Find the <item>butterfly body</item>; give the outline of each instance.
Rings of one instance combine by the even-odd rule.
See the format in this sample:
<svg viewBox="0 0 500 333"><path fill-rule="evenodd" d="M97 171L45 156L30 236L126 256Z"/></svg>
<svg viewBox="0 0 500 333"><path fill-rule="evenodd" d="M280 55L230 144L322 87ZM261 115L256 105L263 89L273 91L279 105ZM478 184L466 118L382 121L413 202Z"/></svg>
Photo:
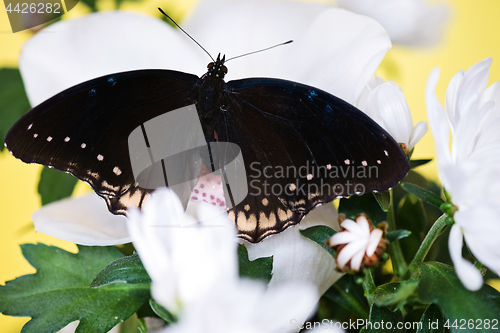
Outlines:
<svg viewBox="0 0 500 333"><path fill-rule="evenodd" d="M197 103L198 113L207 142L212 142L216 141L216 125L221 115L222 110L224 110L224 92L227 88L224 79L227 69L224 65L224 56L221 61L220 54L216 61L208 64L208 72L199 79L198 90L200 93Z"/></svg>
<svg viewBox="0 0 500 333"><path fill-rule="evenodd" d="M173 110L195 104L206 142L231 142L240 147L243 158L240 162L245 168L249 193L243 201L228 209L229 216L236 224L241 238L255 243L298 223L312 208L338 198L362 192L385 191L398 183L410 169L406 156L395 141L378 125L355 107L320 89L290 81L268 78L252 78L224 82L224 75L228 72L221 57L209 64L207 73L200 78L194 75L170 70L142 70L112 74L85 82L63 91L29 111L9 131L5 140L7 148L16 157L27 163L38 163L67 172L90 184L95 191L105 199L111 212L124 215L129 207L142 207L153 190L141 188L133 177L127 139L132 131L149 120ZM377 175L363 175L361 169L370 170L377 167ZM167 133L166 141L176 142L176 135ZM224 163L211 169L225 168Z"/></svg>

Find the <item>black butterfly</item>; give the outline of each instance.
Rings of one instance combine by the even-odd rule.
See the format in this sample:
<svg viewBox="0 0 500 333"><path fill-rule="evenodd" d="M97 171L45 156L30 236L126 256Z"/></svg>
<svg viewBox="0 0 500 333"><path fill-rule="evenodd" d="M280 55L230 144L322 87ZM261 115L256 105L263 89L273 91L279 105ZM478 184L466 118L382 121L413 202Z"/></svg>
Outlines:
<svg viewBox="0 0 500 333"><path fill-rule="evenodd" d="M230 218L235 221L240 237L252 242L258 242L268 235L278 233L290 226L299 223L310 210L319 205L356 192L385 191L397 184L409 170L408 158L389 134L362 112L339 98L313 87L290 81L268 78L252 78L226 82L222 79L228 71L219 55L216 61L209 64L207 73L200 78L194 75L170 70L139 70L108 75L79 84L58 94L29 111L9 131L4 142L13 155L25 162L44 164L69 173L90 184L95 191L106 200L110 211L116 214L125 214L129 206L141 207L154 190L141 188L133 176L127 141L129 134L148 120L172 110L195 104L204 134L207 142L230 142L240 146L250 187L248 197L228 210ZM368 168L377 174L367 175ZM365 174L359 172L364 168Z"/></svg>

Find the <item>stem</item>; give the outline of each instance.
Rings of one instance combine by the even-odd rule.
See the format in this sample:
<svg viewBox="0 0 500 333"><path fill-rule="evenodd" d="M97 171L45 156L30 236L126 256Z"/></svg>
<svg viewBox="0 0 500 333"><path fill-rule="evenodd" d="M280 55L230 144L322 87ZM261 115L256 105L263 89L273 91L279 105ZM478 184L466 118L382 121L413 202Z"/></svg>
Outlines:
<svg viewBox="0 0 500 333"><path fill-rule="evenodd" d="M399 241L395 241L390 243L389 248L389 252L395 275L399 277L403 276L407 269L407 264L404 257ZM390 192L390 204L389 209L387 213L387 220L389 227L389 231L397 230L395 218L394 206L393 199L393 192L391 188Z"/></svg>
<svg viewBox="0 0 500 333"><path fill-rule="evenodd" d="M416 254L412 262L412 263L423 262L431 247L440 234L444 231L447 226L446 221L446 214L443 214L436 220L427 234Z"/></svg>
<svg viewBox="0 0 500 333"><path fill-rule="evenodd" d="M365 269L364 271L363 288L365 292L365 295L368 301L370 307L370 309L373 304L374 300L374 292L376 287L373 278L371 271L371 269Z"/></svg>
<svg viewBox="0 0 500 333"><path fill-rule="evenodd" d="M140 333L146 333L148 332L146 324L144 318L139 318L138 323L138 328Z"/></svg>

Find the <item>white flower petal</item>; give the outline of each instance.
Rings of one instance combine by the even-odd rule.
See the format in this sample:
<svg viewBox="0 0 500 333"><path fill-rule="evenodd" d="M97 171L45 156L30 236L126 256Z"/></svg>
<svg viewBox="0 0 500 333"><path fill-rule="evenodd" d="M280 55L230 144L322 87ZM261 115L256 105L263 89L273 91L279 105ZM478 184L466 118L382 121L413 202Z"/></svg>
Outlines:
<svg viewBox="0 0 500 333"><path fill-rule="evenodd" d="M321 295L335 282L343 275L335 270L335 259L316 243L311 240L304 237L300 234L299 230L308 228L315 225L327 225L338 230L337 217L337 213L333 204L326 204L312 210L298 226L293 226L278 234L269 237L258 243L252 244L242 241L248 250L250 260L254 260L261 257L266 257L273 256L273 275L269 285L270 289L292 282L315 285L318 289L318 294Z"/></svg>
<svg viewBox="0 0 500 333"><path fill-rule="evenodd" d="M299 51L290 54L284 62L283 68L287 68L293 74L289 79L314 86L327 91L348 102L354 104L377 68L388 50L392 47L389 39L385 31L377 22L366 17L357 15L341 10L329 9L320 14L313 24L301 38L292 46ZM323 36L332 36L326 41Z"/></svg>
<svg viewBox="0 0 500 333"><path fill-rule="evenodd" d="M58 332L59 333L74 333L76 329L80 322L81 321L74 321L70 323ZM119 333L120 329L120 324L118 324L118 325L111 329L108 333Z"/></svg>
<svg viewBox="0 0 500 333"><path fill-rule="evenodd" d="M365 251L359 251L352 257L350 266L352 270L357 271L359 271L361 267L361 263L365 254Z"/></svg>
<svg viewBox="0 0 500 333"><path fill-rule="evenodd" d="M465 70L459 70L453 77L448 85L446 92L445 99L445 110L447 114L450 124L451 131L453 135L455 123L455 114L458 89L459 89L462 81L465 74Z"/></svg>
<svg viewBox="0 0 500 333"><path fill-rule="evenodd" d="M103 12L87 15L77 19L58 22L32 37L24 45L19 60L19 66L31 105L35 106L57 93L76 84L107 74L139 69L171 69L202 74L206 68L206 61L195 45L184 34L158 19L148 16L119 11L121 12Z"/></svg>
<svg viewBox="0 0 500 333"><path fill-rule="evenodd" d="M172 191L168 189L160 189L155 192L144 208L144 212L132 211L130 215L128 226L135 247L140 256L142 261L152 280L152 294L154 299L174 313L179 310L179 303L187 306L199 297L219 285L228 287L237 281L238 271L236 253L236 230L229 222L226 215L218 215L214 218L222 221L211 221L194 225L190 223L182 224L182 219L194 219L184 213L182 204ZM212 207L201 207L202 215L204 210L208 211L216 209Z"/></svg>
<svg viewBox="0 0 500 333"><path fill-rule="evenodd" d="M404 95L401 89L395 82L391 81L386 82L378 77L374 77L367 85L358 99L356 106L368 115L391 135L397 142L406 144L409 152L427 131L426 122L420 122L414 129L412 116Z"/></svg>
<svg viewBox="0 0 500 333"><path fill-rule="evenodd" d="M219 53L226 55L226 59L258 50L291 40L296 41L298 37L302 36L313 21L322 11L328 8L325 4L297 2L269 1L245 1L207 0L201 2L186 22L182 22L183 28L188 32L215 57ZM264 77L282 77L279 75L286 75L285 70L280 70L282 60L287 58L292 53L293 43L254 55L239 58L228 63L228 73L225 80L264 76ZM223 11L224 19L220 20L219 14Z"/></svg>
<svg viewBox="0 0 500 333"><path fill-rule="evenodd" d="M381 118L384 120L384 127L398 143L403 143L408 144L413 127L413 120L407 103L404 95L402 91L399 87L395 87L389 83L379 86L377 95Z"/></svg>
<svg viewBox="0 0 500 333"><path fill-rule="evenodd" d="M359 239L359 240L351 242L344 247L338 254L337 257L337 262L341 269L342 268L357 254L361 253L364 255L367 243L367 240L363 239Z"/></svg>
<svg viewBox="0 0 500 333"><path fill-rule="evenodd" d="M426 99L427 113L430 127L435 140L435 146L439 165L442 166L451 163L451 154L449 148L449 129L448 120L444 112L444 110L435 93L435 89L439 78L439 69L435 68L430 74L426 86ZM440 173L440 179L442 179Z"/></svg>
<svg viewBox="0 0 500 333"><path fill-rule="evenodd" d="M475 268L473 264L466 260L462 256L462 250L463 236L459 225L456 224L452 226L449 237L449 247L450 255L456 270L457 275L462 283L466 288L470 290L475 291L480 289L483 283L483 279L479 271Z"/></svg>
<svg viewBox="0 0 500 333"><path fill-rule="evenodd" d="M375 21L366 17L335 8L327 8L323 5L317 4L290 3L271 1L234 2L222 1L210 1L202 4L189 21L187 27L205 47L212 51L225 53L227 57L239 55L293 39L294 43L265 52L235 60L228 67L227 80L259 76L279 78L295 81L313 86L327 91L351 103L355 102L364 87L369 81L386 53L391 47L389 38L385 30ZM217 19L217 15L207 15L209 8L222 8L235 13L224 20ZM246 14L247 20L239 15L242 5ZM238 21L230 30L228 20Z"/></svg>
<svg viewBox="0 0 500 333"><path fill-rule="evenodd" d="M424 121L420 121L420 122L416 124L412 131L412 132L409 143L408 144L408 150L411 151L427 132L428 131L428 127L426 122Z"/></svg>
<svg viewBox="0 0 500 333"><path fill-rule="evenodd" d="M491 197L482 202L475 204L472 208L457 211L454 216L456 223L462 227L464 237L468 247L473 254L475 258L498 275L500 274L500 248L498 245L498 236L500 233L500 223L498 223L498 217L500 214L498 203L491 202Z"/></svg>
<svg viewBox="0 0 500 333"><path fill-rule="evenodd" d="M350 219L345 219L341 224L342 228L343 228L356 235L359 237L361 237L366 234L366 230L364 230L362 226L356 222Z"/></svg>
<svg viewBox="0 0 500 333"><path fill-rule="evenodd" d="M366 255L370 257L371 256L375 253L375 251L377 248L383 235L383 234L382 230L376 228L371 232L370 237L366 251Z"/></svg>
<svg viewBox="0 0 500 333"><path fill-rule="evenodd" d="M306 284L299 284L289 283L278 288L269 290L265 298L265 305L259 309L260 315L264 322L271 323L267 327L268 332L289 332L291 319L295 319L299 322L305 322L308 318L314 314L319 296L316 287Z"/></svg>
<svg viewBox="0 0 500 333"><path fill-rule="evenodd" d="M359 239L359 236L353 233L346 231L342 231L344 232L339 232L333 235L330 239L329 245L332 247L340 244L344 244L348 243L357 239Z"/></svg>
<svg viewBox="0 0 500 333"><path fill-rule="evenodd" d="M130 242L130 238L126 226L126 218L121 215L114 215L110 213L104 200L94 193L92 193L79 197L69 198L46 205L33 213L32 218L35 226L35 230L53 237L83 245L113 245L122 244Z"/></svg>
<svg viewBox="0 0 500 333"><path fill-rule="evenodd" d="M243 280L231 290L224 290L214 289L213 292L200 299L189 307L184 308L178 322L161 331L161 333L214 333L227 332L250 333L282 333L296 331L291 329L290 322L295 319L299 322L303 322L308 318L315 306L318 296L314 287L302 284L286 284L277 289L265 289L263 284L252 281Z"/></svg>
<svg viewBox="0 0 500 333"><path fill-rule="evenodd" d="M359 225L362 232L361 236L365 238L366 239L368 239L370 234L370 224L372 223L368 222L368 221L365 215L361 215L356 218L356 222Z"/></svg>
<svg viewBox="0 0 500 333"><path fill-rule="evenodd" d="M435 44L440 41L444 29L443 29L449 15L449 9L447 3L431 3L427 1L417 0L336 0L339 6L355 12L372 17L381 23L388 32L393 42L407 45L418 46L427 46Z"/></svg>

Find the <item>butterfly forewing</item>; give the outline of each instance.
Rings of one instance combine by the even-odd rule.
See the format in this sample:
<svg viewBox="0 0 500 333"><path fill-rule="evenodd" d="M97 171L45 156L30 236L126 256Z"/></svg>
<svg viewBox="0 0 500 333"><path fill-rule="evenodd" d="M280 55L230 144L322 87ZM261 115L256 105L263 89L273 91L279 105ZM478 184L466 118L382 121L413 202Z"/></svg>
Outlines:
<svg viewBox="0 0 500 333"><path fill-rule="evenodd" d="M14 156L28 163L38 163L71 173L80 179L89 183L98 194L109 196L121 196L136 182L132 173L127 141L129 133L141 124L156 116L192 103L197 99L195 85L199 78L193 75L179 72L162 70L144 70L115 74L95 79L73 87L57 95L36 107L24 116L11 128L5 139L6 145ZM138 193L128 195L136 198ZM122 202L130 200L123 198Z"/></svg>

